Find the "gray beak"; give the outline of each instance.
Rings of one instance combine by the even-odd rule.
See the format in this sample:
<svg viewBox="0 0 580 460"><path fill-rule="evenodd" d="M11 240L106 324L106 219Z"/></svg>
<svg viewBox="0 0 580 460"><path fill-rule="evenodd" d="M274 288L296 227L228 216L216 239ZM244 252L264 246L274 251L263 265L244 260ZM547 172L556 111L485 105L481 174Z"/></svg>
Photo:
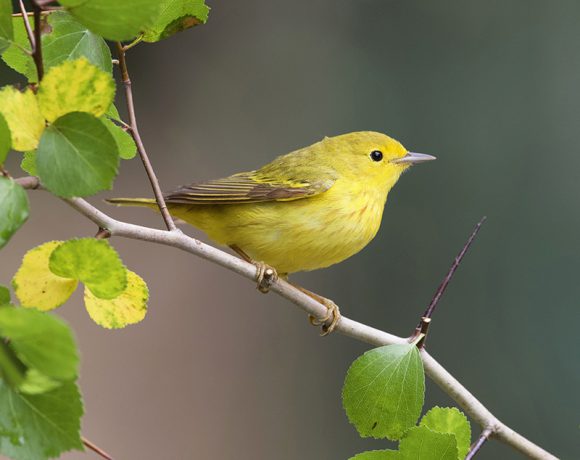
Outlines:
<svg viewBox="0 0 580 460"><path fill-rule="evenodd" d="M431 155L411 152L407 152L407 154L403 157L395 160L391 160L391 163L400 164L414 164L421 163L437 159L436 157Z"/></svg>

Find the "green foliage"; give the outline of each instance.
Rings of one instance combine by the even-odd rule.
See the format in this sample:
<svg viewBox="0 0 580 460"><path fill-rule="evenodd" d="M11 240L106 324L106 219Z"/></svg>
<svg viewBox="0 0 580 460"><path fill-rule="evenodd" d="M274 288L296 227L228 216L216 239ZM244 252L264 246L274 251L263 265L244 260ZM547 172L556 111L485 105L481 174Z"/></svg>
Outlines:
<svg viewBox="0 0 580 460"><path fill-rule="evenodd" d="M72 60L83 57L89 62L107 73L111 73L112 69L111 52L104 39L89 30L68 13L63 11L58 11L48 15L48 23L50 27L50 33L42 36L43 44L43 59L45 71L49 70L52 67L60 64L66 60Z"/></svg>
<svg viewBox="0 0 580 460"><path fill-rule="evenodd" d="M409 429L401 441L399 448L401 459L408 460L458 460L458 454L455 437L451 434L435 432L424 426L419 426Z"/></svg>
<svg viewBox="0 0 580 460"><path fill-rule="evenodd" d="M42 394L30 395L19 393L4 382L0 381L0 405L3 409L0 413L0 452L13 459L18 460L44 459L57 457L63 452L73 449L83 450L83 445L80 436L80 419L83 413L83 407L80 394L76 383L68 382L51 391Z"/></svg>
<svg viewBox="0 0 580 460"><path fill-rule="evenodd" d="M0 285L0 307L6 305L10 303L10 292L8 288L2 285Z"/></svg>
<svg viewBox="0 0 580 460"><path fill-rule="evenodd" d="M11 136L9 128L3 116L0 113L0 165L4 162L9 151L11 146Z"/></svg>
<svg viewBox="0 0 580 460"><path fill-rule="evenodd" d="M415 424L420 414L424 399L424 373L421 359L415 344L398 344L377 348L367 352L353 363L348 371L343 389L343 404L350 422L355 426L361 436L379 438L400 439L405 431Z"/></svg>
<svg viewBox="0 0 580 460"><path fill-rule="evenodd" d="M13 39L13 30L11 12L12 14L12 5L10 0L0 0L0 53L10 46L10 43Z"/></svg>
<svg viewBox="0 0 580 460"><path fill-rule="evenodd" d="M109 131L100 120L87 113L73 112L59 118L45 130L38 147L36 157L37 170L44 186L53 193L62 197L87 196L111 188L118 169L119 157L116 143Z"/></svg>
<svg viewBox="0 0 580 460"><path fill-rule="evenodd" d="M127 160L134 158L137 152L137 148L132 136L122 128L114 123L108 118L105 117L101 119L115 140L118 150L120 158Z"/></svg>
<svg viewBox="0 0 580 460"><path fill-rule="evenodd" d="M11 179L0 176L0 249L6 244L14 233L18 230L27 219L29 214L29 209L28 198L23 188Z"/></svg>
<svg viewBox="0 0 580 460"><path fill-rule="evenodd" d="M32 151L24 152L20 167L23 170L33 176L38 176L36 165L36 151L34 150Z"/></svg>
<svg viewBox="0 0 580 460"><path fill-rule="evenodd" d="M434 407L423 416L419 426L424 426L435 432L451 434L455 437L459 460L465 458L469 450L471 441L471 427L465 415L456 408L448 408Z"/></svg>
<svg viewBox="0 0 580 460"><path fill-rule="evenodd" d="M50 256L49 265L50 270L59 277L75 279L84 283L96 297L103 299L112 299L119 296L127 288L127 271L117 253L106 240L99 240L91 238L69 240L53 250Z"/></svg>
<svg viewBox="0 0 580 460"><path fill-rule="evenodd" d="M148 27L153 21L159 10L159 0L93 0L89 1L79 0L61 0L60 4L67 8L70 13L80 22L94 32L109 40L119 41L132 39Z"/></svg>
<svg viewBox="0 0 580 460"><path fill-rule="evenodd" d="M207 20L209 12L209 7L205 4L204 0L161 0L159 13L151 25L144 29L143 40L147 42L157 42L174 34L199 24L204 24Z"/></svg>
<svg viewBox="0 0 580 460"><path fill-rule="evenodd" d="M9 345L27 368L33 368L50 378L60 381L72 380L77 379L79 358L75 343L69 327L61 320L51 315L37 311L20 308L0 308L0 336L10 339Z"/></svg>
<svg viewBox="0 0 580 460"><path fill-rule="evenodd" d="M111 53L104 39L89 30L68 13L64 11L57 11L48 15L41 38L42 42L44 71L47 71L67 60L72 60L82 57L86 58L90 63L108 73L112 73ZM6 64L23 75L31 82L37 82L37 74L34 61L29 53L30 49L30 44L21 18L14 17L12 21L14 32L14 40L11 46L3 53L2 57Z"/></svg>

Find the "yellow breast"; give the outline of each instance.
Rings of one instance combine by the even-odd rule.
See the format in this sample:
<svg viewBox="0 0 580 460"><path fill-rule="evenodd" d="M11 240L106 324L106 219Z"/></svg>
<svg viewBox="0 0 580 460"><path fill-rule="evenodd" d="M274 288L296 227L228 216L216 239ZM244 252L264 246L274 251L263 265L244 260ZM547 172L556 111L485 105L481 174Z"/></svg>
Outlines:
<svg viewBox="0 0 580 460"><path fill-rule="evenodd" d="M238 246L255 260L264 262L274 267L280 274L312 270L333 265L357 253L373 239L379 228L386 199L386 191L365 189L338 181L330 190L314 197L294 201L262 203L258 205L237 204L225 206L188 206L187 210L172 208L171 213L206 232L210 238L221 244Z"/></svg>

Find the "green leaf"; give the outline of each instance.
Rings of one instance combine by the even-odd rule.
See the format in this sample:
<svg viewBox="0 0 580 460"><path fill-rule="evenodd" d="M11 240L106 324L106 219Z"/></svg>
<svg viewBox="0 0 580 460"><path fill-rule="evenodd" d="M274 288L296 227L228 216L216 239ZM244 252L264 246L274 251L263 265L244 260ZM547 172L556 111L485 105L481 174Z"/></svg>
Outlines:
<svg viewBox="0 0 580 460"><path fill-rule="evenodd" d="M120 158L127 160L134 158L137 152L137 148L134 141L132 136L127 132L107 118L101 118L101 120L114 138L118 148Z"/></svg>
<svg viewBox="0 0 580 460"><path fill-rule="evenodd" d="M96 323L106 328L113 329L122 328L130 324L134 324L143 320L147 311L147 303L149 296L148 288L144 280L132 271L127 270L127 287L121 294L114 298L109 300L97 298L89 289L85 289L85 305L90 316Z"/></svg>
<svg viewBox="0 0 580 460"><path fill-rule="evenodd" d="M112 103L109 107L105 115L109 118L116 121L121 121L121 119L118 111L114 103Z"/></svg>
<svg viewBox="0 0 580 460"><path fill-rule="evenodd" d="M49 259L54 249L64 243L60 241L50 241L30 250L25 254L22 263L14 277L12 283L16 296L23 307L47 311L58 307L65 303L75 290L78 284L76 280L64 278L55 275L49 268Z"/></svg>
<svg viewBox="0 0 580 460"><path fill-rule="evenodd" d="M10 130L3 116L0 113L0 164L4 163L5 159L11 147L11 137Z"/></svg>
<svg viewBox="0 0 580 460"><path fill-rule="evenodd" d="M159 9L159 0L89 0L61 0L59 3L68 9L73 16L94 32L109 40L120 41L132 39L151 24Z"/></svg>
<svg viewBox="0 0 580 460"><path fill-rule="evenodd" d="M63 452L74 449L82 450L83 446L80 436L80 419L83 413L83 407L79 391L76 384L72 382L67 382L53 391L37 395L25 395L18 393L5 383L0 381L0 405L3 409L0 413L0 453L15 460L47 459L57 457Z"/></svg>
<svg viewBox="0 0 580 460"><path fill-rule="evenodd" d="M68 13L64 11L57 11L48 15L48 23L52 32L42 36L43 50L43 59L45 72L52 67L60 64L66 60L73 60L82 57L86 58L93 65L108 73L112 73L112 62L110 50L103 38L95 34L89 30Z"/></svg>
<svg viewBox="0 0 580 460"><path fill-rule="evenodd" d="M144 30L144 35L143 40L147 42L157 42L174 34L197 25L206 23L209 12L209 7L205 4L204 0L163 0L159 2L160 4L160 9L158 14L153 23Z"/></svg>
<svg viewBox="0 0 580 460"><path fill-rule="evenodd" d="M82 56L94 65L108 73L112 73L111 53L105 41L99 36L90 31L67 12L63 11L56 11L45 17L43 15L42 36L43 60L45 72L64 61L78 58ZM37 82L37 74L33 58L23 50L30 51L30 46L23 23L22 18L18 17L12 20L14 31L14 42L2 55L3 60L12 68L23 75L31 82Z"/></svg>
<svg viewBox="0 0 580 460"><path fill-rule="evenodd" d="M454 435L456 439L458 454L458 459L464 459L469 450L471 442L471 427L465 415L455 407L449 408L434 407L423 416L419 426L425 426L434 431L440 433L446 433Z"/></svg>
<svg viewBox="0 0 580 460"><path fill-rule="evenodd" d="M342 394L343 404L350 422L355 426L361 436L379 438L400 439L405 431L416 423L421 411L424 399L424 372L422 362L417 347L409 343L385 346L368 351L354 362L349 369L345 381Z"/></svg>
<svg viewBox="0 0 580 460"><path fill-rule="evenodd" d="M400 459L400 454L398 451L390 450L376 450L372 451L368 451L360 453L349 459L350 460L396 460Z"/></svg>
<svg viewBox="0 0 580 460"><path fill-rule="evenodd" d="M11 0L0 0L0 53L10 46L10 44L13 39L12 13L12 4Z"/></svg>
<svg viewBox="0 0 580 460"><path fill-rule="evenodd" d="M8 288L2 285L0 285L0 306L10 304L11 299L10 296L10 292Z"/></svg>
<svg viewBox="0 0 580 460"><path fill-rule="evenodd" d="M59 118L45 130L38 147L36 155L36 162L38 174L41 179L43 186L55 194L63 197L86 196L111 188L118 170L119 160L117 145L113 137L101 121L88 113L73 112Z"/></svg>
<svg viewBox="0 0 580 460"><path fill-rule="evenodd" d="M52 272L61 277L75 279L84 283L96 297L103 299L112 299L120 295L127 287L127 271L117 253L106 240L98 240L93 238L72 239L57 247L50 256L49 267Z"/></svg>
<svg viewBox="0 0 580 460"><path fill-rule="evenodd" d="M452 434L448 434L435 432L424 426L420 426L409 429L401 441L399 447L400 456L401 460L457 460L458 454L455 438Z"/></svg>
<svg viewBox="0 0 580 460"><path fill-rule="evenodd" d="M20 92L15 87L7 86L0 90L0 113L4 118L11 132L12 146L15 150L24 151L34 149L37 145L45 127L45 121L43 116L41 115L35 94L29 89L24 92Z"/></svg>
<svg viewBox="0 0 580 460"><path fill-rule="evenodd" d="M37 80L37 74L33 59L30 53L31 49L23 21L21 17L12 17L12 25L14 34L12 43L2 54L2 58L8 66L17 72L25 76L29 81L33 82Z"/></svg>
<svg viewBox="0 0 580 460"><path fill-rule="evenodd" d="M11 179L1 176L0 177L0 248L6 245L11 237L22 225L27 220L29 213L29 207L27 194L23 188Z"/></svg>
<svg viewBox="0 0 580 460"><path fill-rule="evenodd" d="M113 101L115 90L115 85L111 76L90 63L86 58L82 57L72 61L66 61L52 68L45 76L41 83L38 92L38 102L42 113L47 120L51 122L68 113L75 112L85 112L90 113L98 117L104 114Z"/></svg>
<svg viewBox="0 0 580 460"><path fill-rule="evenodd" d="M24 154L21 163L21 169L33 176L38 176L36 165L36 151L34 150L32 151L24 152Z"/></svg>
<svg viewBox="0 0 580 460"><path fill-rule="evenodd" d="M18 357L27 367L36 369L48 377L62 381L76 379L78 372L79 358L76 345L70 329L61 319L43 312L21 308L2 308L0 312L0 336L10 339L10 346L16 353Z"/></svg>

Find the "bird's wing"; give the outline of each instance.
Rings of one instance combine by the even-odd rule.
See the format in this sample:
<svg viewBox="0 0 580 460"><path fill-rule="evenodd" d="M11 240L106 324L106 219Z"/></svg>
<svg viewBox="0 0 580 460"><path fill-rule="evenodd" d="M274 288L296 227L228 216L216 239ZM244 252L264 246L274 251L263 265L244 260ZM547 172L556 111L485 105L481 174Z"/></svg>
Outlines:
<svg viewBox="0 0 580 460"><path fill-rule="evenodd" d="M316 195L326 191L336 182L334 177L323 174L315 180L311 180L295 178L281 180L271 178L257 171L232 175L225 178L183 186L165 196L166 202L172 204L224 204L251 203L273 201L286 201L295 200Z"/></svg>

